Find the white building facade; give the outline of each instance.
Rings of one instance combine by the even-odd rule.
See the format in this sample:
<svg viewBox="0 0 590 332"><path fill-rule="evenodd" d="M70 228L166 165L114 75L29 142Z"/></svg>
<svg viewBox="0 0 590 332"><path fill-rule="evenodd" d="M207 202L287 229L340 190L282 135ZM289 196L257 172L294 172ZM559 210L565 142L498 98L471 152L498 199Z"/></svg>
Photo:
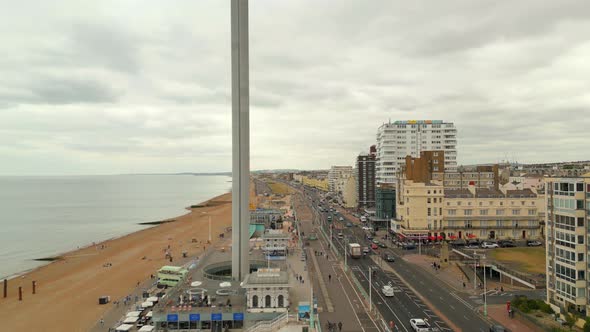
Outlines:
<svg viewBox="0 0 590 332"><path fill-rule="evenodd" d="M337 193L342 193L345 185L349 177L353 176L353 170L352 166L332 166L328 174L328 188L330 192Z"/></svg>
<svg viewBox="0 0 590 332"><path fill-rule="evenodd" d="M445 163L444 167L446 172L457 172L457 141L456 137L457 133L454 123L440 120L410 120L408 121L398 121L386 123L378 128L377 137L376 180L377 184L384 183L395 183L397 174L405 163L405 157L409 155L415 158L419 157L421 151L443 150L445 154Z"/></svg>

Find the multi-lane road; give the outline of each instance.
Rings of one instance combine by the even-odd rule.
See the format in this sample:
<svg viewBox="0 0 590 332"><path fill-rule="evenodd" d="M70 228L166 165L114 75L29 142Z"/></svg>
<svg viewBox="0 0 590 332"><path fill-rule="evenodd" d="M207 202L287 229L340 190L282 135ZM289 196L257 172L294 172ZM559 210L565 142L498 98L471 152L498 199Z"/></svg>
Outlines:
<svg viewBox="0 0 590 332"><path fill-rule="evenodd" d="M375 276L372 280L372 301L386 321L393 321L395 326L394 330L407 332L412 331L410 324L410 319L415 318L427 319L433 329L443 331L459 330L488 332L491 323L480 316L471 300L454 291L454 289L421 267L404 261L400 250L387 248L372 252L368 257L357 259L347 259L348 266L365 289L365 293L369 293L369 269L376 271ZM333 232L332 245L342 254L346 253L346 247L345 238L350 243L358 243L362 246L369 246L365 231L358 227L343 227L348 222L353 222L344 215L340 214L345 219L341 223L335 216L333 223L339 224L344 236L341 240L336 236L337 232ZM314 190L304 190L306 201L315 213L316 223L323 227L326 235L330 238L329 225L327 218L328 212L320 212L318 208L320 198ZM385 297L380 290L384 284L391 284L394 289L394 297ZM396 257L395 262L391 263L386 262L379 258L384 252Z"/></svg>

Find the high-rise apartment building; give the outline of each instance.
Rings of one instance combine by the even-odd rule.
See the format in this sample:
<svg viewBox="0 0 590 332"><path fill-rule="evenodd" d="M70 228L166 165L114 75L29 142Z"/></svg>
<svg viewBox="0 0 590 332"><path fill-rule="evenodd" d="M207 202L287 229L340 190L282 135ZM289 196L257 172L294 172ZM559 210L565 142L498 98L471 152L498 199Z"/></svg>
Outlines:
<svg viewBox="0 0 590 332"><path fill-rule="evenodd" d="M444 172L455 172L457 169L456 130L453 123L440 120L411 120L409 121L398 121L386 123L379 127L377 135L376 178L377 184L382 183L395 183L399 170L405 163L406 156L419 157L422 151L431 150L435 150L444 151Z"/></svg>
<svg viewBox="0 0 590 332"><path fill-rule="evenodd" d="M361 154L357 157L356 164L357 193L358 207L362 209L373 207L375 206L375 195L376 191L375 184L375 177L376 173L375 167L376 157L375 153L370 153L368 154ZM373 151L375 146L372 146L370 151Z"/></svg>
<svg viewBox="0 0 590 332"><path fill-rule="evenodd" d="M590 275L590 230L590 173L580 177L562 177L546 178L547 220L546 225L547 243L546 247L547 271L547 302L562 313L572 310L589 313L590 307L590 291L589 287Z"/></svg>
<svg viewBox="0 0 590 332"><path fill-rule="evenodd" d="M349 177L353 176L353 170L352 166L332 166L328 173L328 190L333 193L340 194L342 193L345 184Z"/></svg>

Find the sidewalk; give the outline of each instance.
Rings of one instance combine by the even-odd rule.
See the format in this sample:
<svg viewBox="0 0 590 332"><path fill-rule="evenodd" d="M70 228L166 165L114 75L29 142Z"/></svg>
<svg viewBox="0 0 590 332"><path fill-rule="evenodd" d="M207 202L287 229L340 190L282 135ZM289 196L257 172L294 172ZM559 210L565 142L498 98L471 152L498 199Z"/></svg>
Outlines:
<svg viewBox="0 0 590 332"><path fill-rule="evenodd" d="M527 324L523 321L517 318L509 318L506 309L506 305L489 305L487 311L488 309L488 316L506 328L510 331L527 332L540 332L544 331L544 330L531 324Z"/></svg>

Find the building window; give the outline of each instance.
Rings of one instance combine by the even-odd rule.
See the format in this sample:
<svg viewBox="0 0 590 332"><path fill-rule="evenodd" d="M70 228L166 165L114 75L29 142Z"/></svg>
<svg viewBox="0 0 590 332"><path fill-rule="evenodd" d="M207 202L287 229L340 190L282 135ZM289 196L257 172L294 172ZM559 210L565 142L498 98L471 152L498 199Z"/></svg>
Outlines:
<svg viewBox="0 0 590 332"><path fill-rule="evenodd" d="M256 295L255 294L252 298L252 306L253 308L257 308L258 306L258 296Z"/></svg>
<svg viewBox="0 0 590 332"><path fill-rule="evenodd" d="M504 210L502 209L497 209L496 211L496 215L504 215Z"/></svg>
<svg viewBox="0 0 590 332"><path fill-rule="evenodd" d="M457 206L461 206L461 201L458 201L457 204Z"/></svg>
<svg viewBox="0 0 590 332"><path fill-rule="evenodd" d="M429 196L427 199L427 203L430 204L431 203L431 199Z"/></svg>
<svg viewBox="0 0 590 332"><path fill-rule="evenodd" d="M449 209L448 212L449 215L456 215L456 211L458 210L453 209Z"/></svg>
<svg viewBox="0 0 590 332"><path fill-rule="evenodd" d="M265 307L267 308L271 307L271 297L270 295L266 295L265 298Z"/></svg>
<svg viewBox="0 0 590 332"><path fill-rule="evenodd" d="M480 215L488 215L488 210L486 209L481 209L480 211Z"/></svg>
<svg viewBox="0 0 590 332"><path fill-rule="evenodd" d="M520 215L520 209L513 209L512 212L513 215Z"/></svg>
<svg viewBox="0 0 590 332"><path fill-rule="evenodd" d="M431 207L427 208L427 216L431 216L431 208L429 208Z"/></svg>
<svg viewBox="0 0 590 332"><path fill-rule="evenodd" d="M536 210L534 209L529 209L528 211L528 215L529 215L531 216L536 214Z"/></svg>
<svg viewBox="0 0 590 332"><path fill-rule="evenodd" d="M282 308L283 306L284 308L284 297L283 295L279 295L278 298L278 307Z"/></svg>
<svg viewBox="0 0 590 332"><path fill-rule="evenodd" d="M464 215L472 215L472 211L473 213L472 209L465 209L464 211Z"/></svg>

